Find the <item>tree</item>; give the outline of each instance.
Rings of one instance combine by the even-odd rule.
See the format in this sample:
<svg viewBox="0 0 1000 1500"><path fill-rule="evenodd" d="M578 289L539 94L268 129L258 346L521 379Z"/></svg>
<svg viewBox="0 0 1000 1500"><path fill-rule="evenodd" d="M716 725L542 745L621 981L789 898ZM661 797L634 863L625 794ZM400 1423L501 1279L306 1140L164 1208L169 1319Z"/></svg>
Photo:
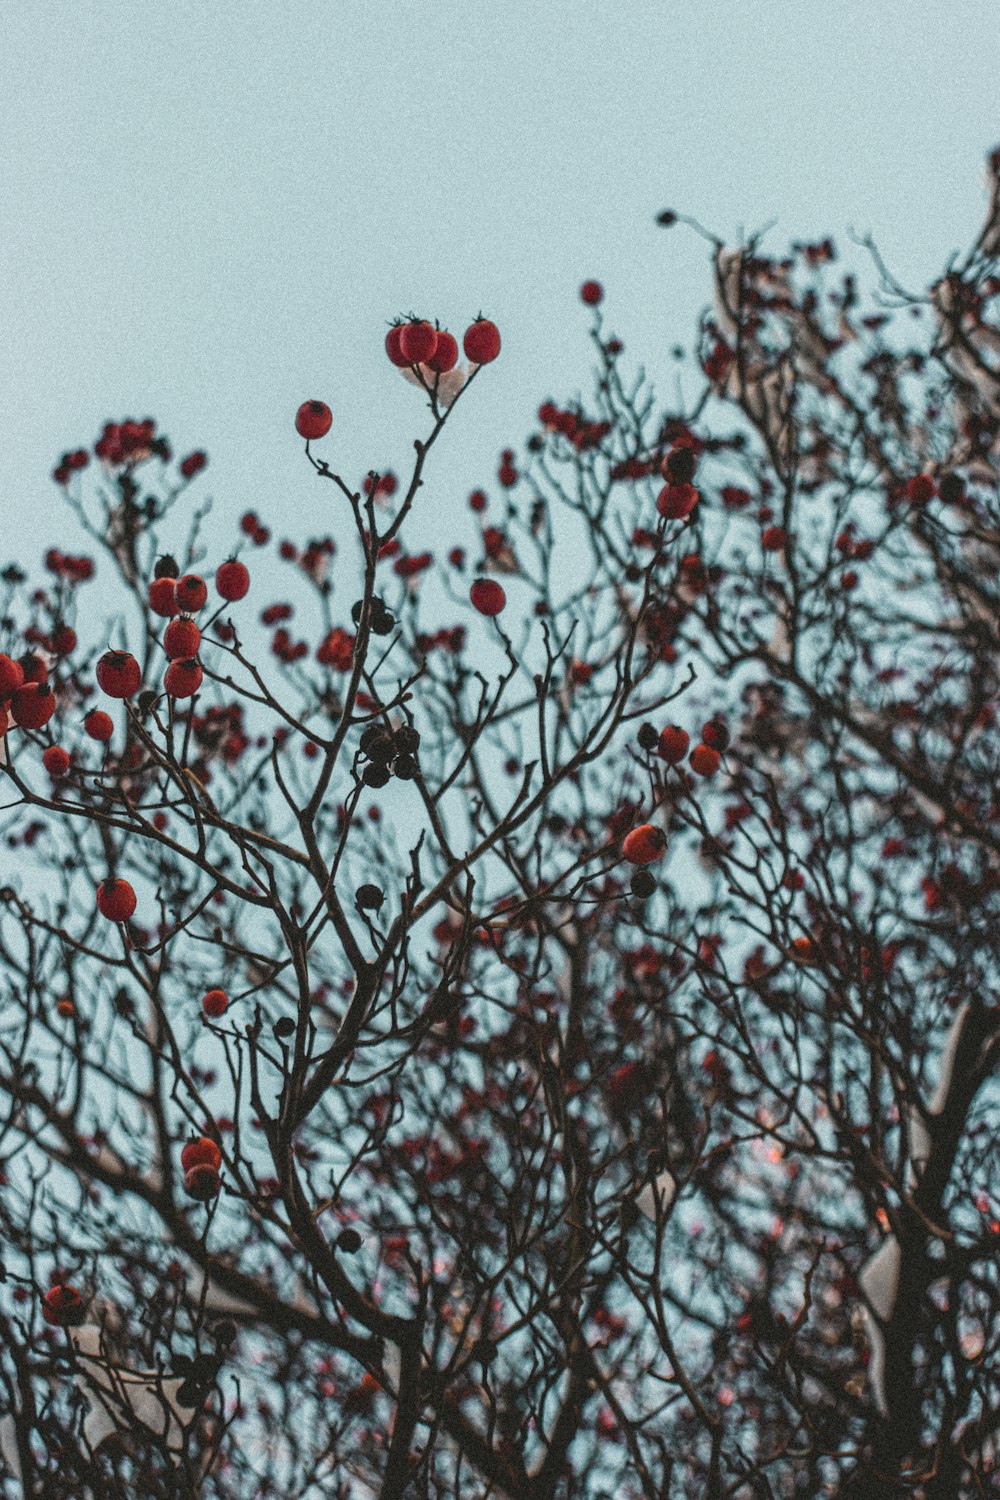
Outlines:
<svg viewBox="0 0 1000 1500"><path fill-rule="evenodd" d="M306 401L296 419L316 476L341 506L340 539L278 540L252 511L240 523L247 568L218 557L212 605L201 581L200 451L175 464L153 421L109 423L93 449L67 452L54 475L100 559L49 549L44 589L10 566L3 579L7 882L0 892L3 1275L0 1287L0 1446L8 1495L675 1497L986 1495L998 1465L997 1091L1000 748L997 731L1000 541L1000 153L992 156L986 228L924 296L905 291L869 242L878 284L869 306L849 273L830 289L833 242L796 245L784 259L711 240L716 293L674 408L663 409L604 324L602 287L584 283L597 369L589 400L544 401L522 455L504 449L492 494L471 492L470 544L423 552L422 484L447 421L481 390L500 342L481 319L459 348L413 317L391 329L386 349L430 409L408 481L372 472L357 490L332 465L326 404ZM81 643L84 592L97 576L108 635Z"/></svg>

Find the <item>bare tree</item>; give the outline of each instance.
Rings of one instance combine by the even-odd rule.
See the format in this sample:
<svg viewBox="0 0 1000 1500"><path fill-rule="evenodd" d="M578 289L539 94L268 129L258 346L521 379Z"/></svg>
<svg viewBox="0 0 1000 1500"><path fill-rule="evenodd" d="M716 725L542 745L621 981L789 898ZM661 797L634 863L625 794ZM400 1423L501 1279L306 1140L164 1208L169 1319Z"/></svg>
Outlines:
<svg viewBox="0 0 1000 1500"><path fill-rule="evenodd" d="M998 735L1000 367L1000 153L983 234L924 296L903 289L868 242L877 285L866 305L851 274L831 287L832 241L796 246L782 259L712 240L716 303L667 411L604 325L602 288L584 285L597 367L589 400L544 401L522 454L504 449L494 481L470 495L469 535L444 554L422 487L445 425L482 394L500 338L486 319L456 342L413 317L389 331L389 357L423 394L429 418L407 481L372 472L357 488L323 457L329 409L306 401L296 421L316 477L339 507L338 538L275 538L254 511L242 516L240 551L203 580L205 506L192 507L205 455L175 461L153 421L108 423L93 450L67 452L54 474L99 560L49 548L44 589L10 566L2 575L6 883L1 891L0 1470L7 1494L53 1497L569 1497L987 1496L998 1466L996 1063L1000 1047ZM97 577L109 639L78 641L77 600Z"/></svg>

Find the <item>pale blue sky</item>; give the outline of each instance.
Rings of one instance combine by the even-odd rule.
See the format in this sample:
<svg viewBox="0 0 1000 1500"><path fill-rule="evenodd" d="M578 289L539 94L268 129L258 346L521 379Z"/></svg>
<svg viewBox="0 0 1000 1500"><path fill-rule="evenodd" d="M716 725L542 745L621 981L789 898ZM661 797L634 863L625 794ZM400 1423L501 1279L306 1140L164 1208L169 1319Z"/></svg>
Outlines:
<svg viewBox="0 0 1000 1500"><path fill-rule="evenodd" d="M205 446L218 519L228 522L249 504L297 538L335 525L332 490L312 479L290 424L301 399L320 395L335 409L334 435L321 448L354 481L373 464L403 464L424 423L420 397L387 365L382 346L388 318L411 307L460 331L481 307L501 325L504 353L463 404L430 473L424 518L454 517L470 487L493 476L500 447L520 444L540 400L587 388L590 359L578 286L589 275L606 283L608 322L666 388L671 342L688 341L709 287L704 245L688 232L656 228L654 214L667 205L692 213L724 237L779 219L770 242L871 228L899 275L921 285L980 223L984 153L999 141L1000 11L990 3L782 0L574 0L375 0L295 6L270 0L196 0L124 5L118 0L35 0L5 7L0 65L0 502L14 556L38 556L44 541L77 542L47 474L63 448L91 442L105 417L155 415L180 453ZM17 514L30 516L31 535L10 532Z"/></svg>

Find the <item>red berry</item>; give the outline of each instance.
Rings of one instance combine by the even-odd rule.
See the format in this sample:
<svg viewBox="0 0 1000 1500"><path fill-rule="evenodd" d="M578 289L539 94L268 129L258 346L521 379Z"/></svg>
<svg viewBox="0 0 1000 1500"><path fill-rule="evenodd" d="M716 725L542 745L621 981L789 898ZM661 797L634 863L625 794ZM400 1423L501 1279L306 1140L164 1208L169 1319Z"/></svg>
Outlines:
<svg viewBox="0 0 1000 1500"><path fill-rule="evenodd" d="M130 698L138 689L141 682L141 669L137 660L129 652L110 650L99 659L96 670L97 683L108 696L120 699Z"/></svg>
<svg viewBox="0 0 1000 1500"><path fill-rule="evenodd" d="M201 1202L208 1202L219 1194L221 1187L221 1178L217 1170L205 1165L195 1167L184 1175L184 1187L189 1196Z"/></svg>
<svg viewBox="0 0 1000 1500"><path fill-rule="evenodd" d="M66 624L57 624L53 629L49 638L49 649L57 656L67 656L76 648L78 641L76 631Z"/></svg>
<svg viewBox="0 0 1000 1500"><path fill-rule="evenodd" d="M215 575L215 583L217 591L223 599L232 602L237 601L245 597L249 589L250 583L249 571L243 563L235 559L230 559L221 564Z"/></svg>
<svg viewBox="0 0 1000 1500"><path fill-rule="evenodd" d="M438 340L438 333L427 320L420 320L402 325L399 337L399 350L405 357L408 364L413 365L429 362L436 352Z"/></svg>
<svg viewBox="0 0 1000 1500"><path fill-rule="evenodd" d="M486 318L475 321L466 331L463 340L463 348L466 356L472 363L480 365L489 363L496 359L500 351L501 343L499 331L494 323Z"/></svg>
<svg viewBox="0 0 1000 1500"><path fill-rule="evenodd" d="M56 1009L57 1015L64 1019L68 1019L73 1018L76 1014L76 1008L74 1002L68 996L64 996L57 1002Z"/></svg>
<svg viewBox="0 0 1000 1500"><path fill-rule="evenodd" d="M391 362L399 368L407 368L409 363L400 347L400 338L405 325L397 324L390 329L386 336L385 343L386 351Z"/></svg>
<svg viewBox="0 0 1000 1500"><path fill-rule="evenodd" d="M936 487L932 478L924 474L919 474L910 478L906 486L906 496L909 501L920 504L925 503L934 497Z"/></svg>
<svg viewBox="0 0 1000 1500"><path fill-rule="evenodd" d="M163 684L168 695L174 699L191 697L197 692L201 685L203 678L202 668L196 659L178 659L170 662L164 675Z"/></svg>
<svg viewBox="0 0 1000 1500"><path fill-rule="evenodd" d="M148 599L151 610L157 615L164 618L170 618L178 614L179 609L174 596L174 588L177 580L172 577L162 576L153 579L149 584L148 593Z"/></svg>
<svg viewBox="0 0 1000 1500"><path fill-rule="evenodd" d="M296 414L295 427L300 436L308 440L323 438L329 431L332 425L332 412L324 402L317 400L307 400L300 405Z"/></svg>
<svg viewBox="0 0 1000 1500"><path fill-rule="evenodd" d="M692 752L689 762L693 770L699 775L710 778L718 770L720 762L720 755L718 750L704 743L699 743Z"/></svg>
<svg viewBox="0 0 1000 1500"><path fill-rule="evenodd" d="M786 544L786 534L783 528L776 526L769 526L764 531L761 538L761 545L764 551L771 552L778 552L783 550Z"/></svg>
<svg viewBox="0 0 1000 1500"><path fill-rule="evenodd" d="M476 579L470 589L470 601L478 612L489 617L497 616L506 606L506 596L502 586L493 579Z"/></svg>
<svg viewBox="0 0 1000 1500"><path fill-rule="evenodd" d="M84 719L84 730L89 737L100 742L106 742L110 740L114 731L114 725L110 716L102 710L91 710Z"/></svg>
<svg viewBox="0 0 1000 1500"><path fill-rule="evenodd" d="M10 725L9 704L4 704L0 706L0 736L5 735Z"/></svg>
<svg viewBox="0 0 1000 1500"><path fill-rule="evenodd" d="M174 586L174 594L175 602L180 610L186 613L195 613L203 607L207 600L208 590L205 581L201 576L191 573L177 579Z"/></svg>
<svg viewBox="0 0 1000 1500"><path fill-rule="evenodd" d="M24 683L42 683L48 681L48 668L46 662L39 654L32 652L27 652L18 660L24 675Z"/></svg>
<svg viewBox="0 0 1000 1500"><path fill-rule="evenodd" d="M14 722L21 727L28 729L38 729L44 726L53 716L55 709L55 697L50 686L46 683L27 683L13 693L10 706Z"/></svg>
<svg viewBox="0 0 1000 1500"><path fill-rule="evenodd" d="M703 724L701 735L702 743L722 753L728 748L730 741L730 734L725 724L718 716Z"/></svg>
<svg viewBox="0 0 1000 1500"><path fill-rule="evenodd" d="M133 915L136 908L136 895L130 883L122 879L115 879L99 884L97 891L97 907L100 913L109 920L117 922L127 921Z"/></svg>
<svg viewBox="0 0 1000 1500"><path fill-rule="evenodd" d="M443 330L438 332L437 339L437 345L434 353L426 362L432 370L438 373L445 373L451 370L457 362L458 356L458 347L457 340L450 332Z"/></svg>
<svg viewBox="0 0 1000 1500"><path fill-rule="evenodd" d="M172 660L179 658L190 658L196 655L201 641L201 631L192 619L185 617L172 619L164 631L163 644L166 655Z"/></svg>
<svg viewBox="0 0 1000 1500"><path fill-rule="evenodd" d="M190 478L202 470L207 465L207 456L203 451L198 450L185 457L180 464L180 471L183 477Z"/></svg>
<svg viewBox="0 0 1000 1500"><path fill-rule="evenodd" d="M62 746L54 745L46 748L42 756L43 765L52 777L56 778L64 776L69 769L71 761L68 753Z"/></svg>
<svg viewBox="0 0 1000 1500"><path fill-rule="evenodd" d="M581 286L580 291L581 300L588 305L598 305L602 300L604 294L602 284L595 280L588 280Z"/></svg>
<svg viewBox="0 0 1000 1500"><path fill-rule="evenodd" d="M659 736L658 745L658 754L670 764L677 764L682 760L687 751L689 743L689 735L684 729L676 725L664 727Z"/></svg>
<svg viewBox="0 0 1000 1500"><path fill-rule="evenodd" d="M632 864L644 865L652 862L662 855L666 847L666 837L662 829L653 824L644 824L633 829L624 839L622 849L623 857Z"/></svg>
<svg viewBox="0 0 1000 1500"><path fill-rule="evenodd" d="M213 1170L218 1171L222 1161L221 1151L217 1143L210 1137L202 1135L187 1142L181 1152L181 1167L184 1172L188 1172L199 1166L210 1166ZM212 994L225 993L221 991L211 991Z"/></svg>
<svg viewBox="0 0 1000 1500"><path fill-rule="evenodd" d="M213 988L206 992L202 1001L202 1010L205 1016L212 1019L220 1018L226 1011L228 1004L228 997L226 991L220 988Z"/></svg>
<svg viewBox="0 0 1000 1500"><path fill-rule="evenodd" d="M58 1283L49 1288L42 1300L42 1317L51 1325L59 1327L79 1326L84 1320L85 1312L81 1295L75 1288L67 1284Z"/></svg>
<svg viewBox="0 0 1000 1500"><path fill-rule="evenodd" d="M7 698L24 684L24 670L19 663L6 654L0 653L0 698Z"/></svg>
<svg viewBox="0 0 1000 1500"><path fill-rule="evenodd" d="M690 515L699 499L699 491L689 483L674 484L670 482L660 491L657 501L657 510L660 515L669 519L679 519Z"/></svg>

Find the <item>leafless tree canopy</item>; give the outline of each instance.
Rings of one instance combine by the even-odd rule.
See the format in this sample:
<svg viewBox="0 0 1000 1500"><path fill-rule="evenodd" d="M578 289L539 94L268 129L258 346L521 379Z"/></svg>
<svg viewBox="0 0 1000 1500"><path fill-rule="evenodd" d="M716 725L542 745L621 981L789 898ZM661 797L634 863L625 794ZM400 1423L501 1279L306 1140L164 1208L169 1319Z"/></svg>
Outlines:
<svg viewBox="0 0 1000 1500"><path fill-rule="evenodd" d="M3 571L0 645L29 681L7 701L0 906L0 1492L9 1497L277 1497L645 1500L989 1496L998 1482L1000 915L1000 501L1000 152L983 234L924 294L900 287L872 242L860 247L873 289L863 294L828 240L773 259L759 236L733 250L713 240L714 301L665 409L588 292L595 371L587 399L553 398L445 538L426 488L451 424L488 391L490 366L407 370L427 413L410 475L342 476L325 440L305 448L335 518L331 538L284 537L278 518L248 513L234 532L251 576L246 599L220 600L205 543L201 454L177 463L152 422L118 422L55 471L82 529L79 554L49 548L44 581ZM203 571L210 589L182 655L204 672L194 697L164 685L167 618L150 607L150 583ZM98 688L94 668L109 646L135 655L143 687L118 700ZM477 577L499 580L508 602L492 617L470 605ZM130 921L97 909L118 880L136 893Z"/></svg>

